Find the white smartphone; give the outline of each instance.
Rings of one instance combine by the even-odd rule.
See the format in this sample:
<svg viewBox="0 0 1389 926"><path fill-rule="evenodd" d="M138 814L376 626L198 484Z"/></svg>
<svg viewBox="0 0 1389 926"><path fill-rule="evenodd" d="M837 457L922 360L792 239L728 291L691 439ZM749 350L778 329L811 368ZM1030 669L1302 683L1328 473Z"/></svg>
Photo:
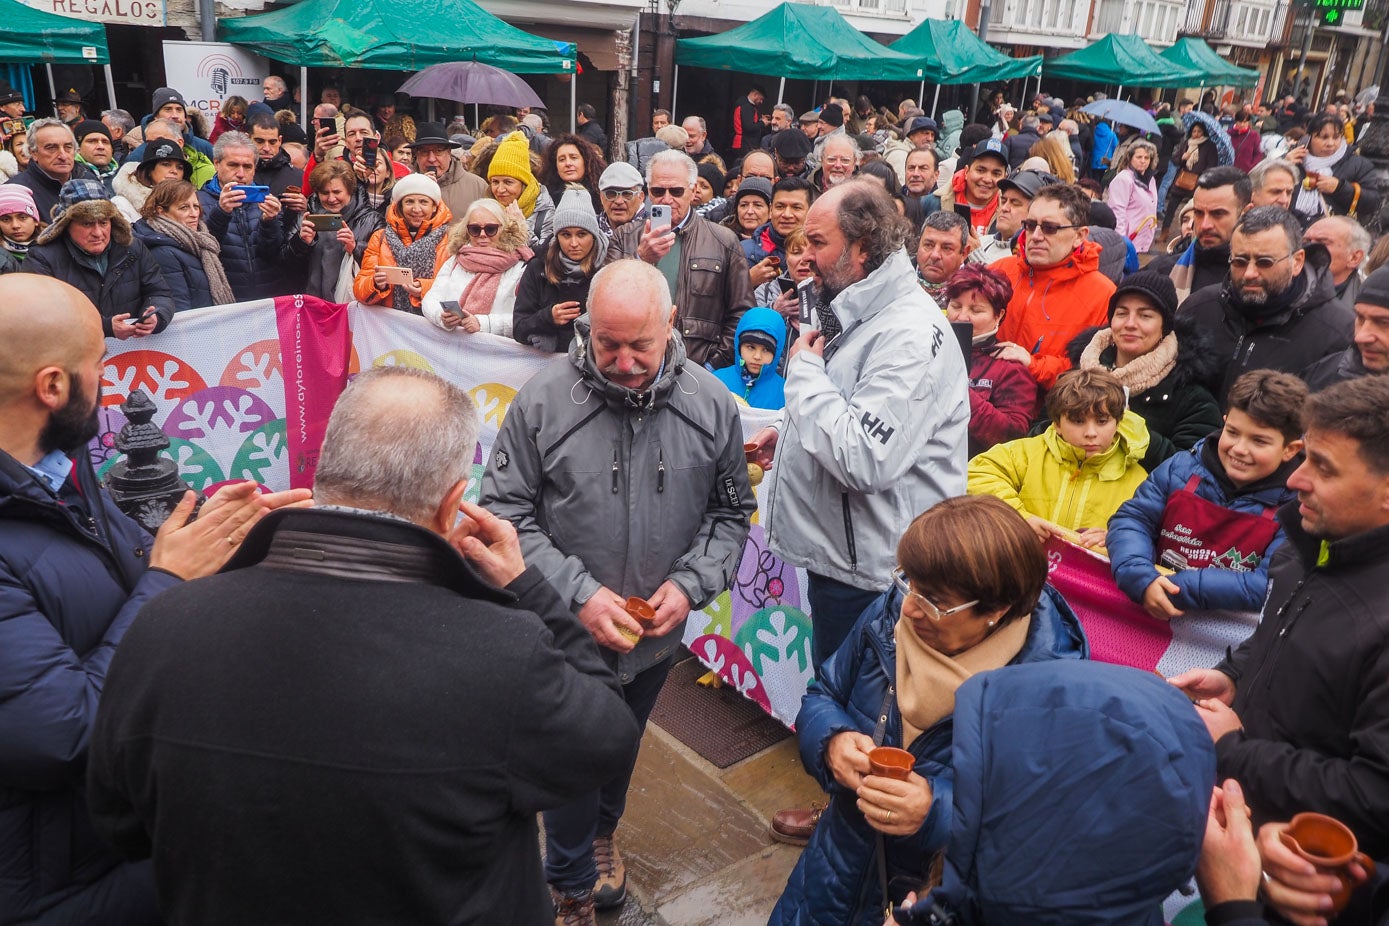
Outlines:
<svg viewBox="0 0 1389 926"><path fill-rule="evenodd" d="M655 232L671 228L671 206L660 204L654 204L649 207L649 219L651 231Z"/></svg>

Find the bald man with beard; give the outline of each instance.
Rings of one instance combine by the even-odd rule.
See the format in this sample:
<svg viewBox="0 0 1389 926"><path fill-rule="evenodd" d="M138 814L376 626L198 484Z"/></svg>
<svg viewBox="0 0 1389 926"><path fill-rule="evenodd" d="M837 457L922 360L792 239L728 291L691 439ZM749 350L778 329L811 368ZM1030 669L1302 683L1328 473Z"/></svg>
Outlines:
<svg viewBox="0 0 1389 926"><path fill-rule="evenodd" d="M272 507L308 498L306 490L259 497L252 481L225 488L206 503L198 520L188 523L194 500L191 491L154 538L119 510L94 475L85 445L97 434L105 347L100 315L84 294L66 283L29 273L0 276L0 500L0 924L43 923L158 924L153 882L148 864L123 864L95 835L83 794L87 744L108 667L117 645L145 601L184 580L212 574L233 554L252 525Z"/></svg>

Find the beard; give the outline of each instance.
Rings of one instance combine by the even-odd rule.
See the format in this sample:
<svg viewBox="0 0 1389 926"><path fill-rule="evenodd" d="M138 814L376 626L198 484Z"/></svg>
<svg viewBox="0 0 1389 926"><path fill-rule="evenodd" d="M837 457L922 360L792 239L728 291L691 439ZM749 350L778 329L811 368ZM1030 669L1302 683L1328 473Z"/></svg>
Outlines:
<svg viewBox="0 0 1389 926"><path fill-rule="evenodd" d="M38 437L39 448L44 455L56 450L66 453L73 453L86 446L99 432L100 390L90 397L83 392L81 379L76 374L68 373L69 397L65 404L51 414Z"/></svg>
<svg viewBox="0 0 1389 926"><path fill-rule="evenodd" d="M832 266L826 269L819 269L823 285L820 290L824 304L828 304L842 292L858 280L852 278L853 269L849 250L846 248Z"/></svg>

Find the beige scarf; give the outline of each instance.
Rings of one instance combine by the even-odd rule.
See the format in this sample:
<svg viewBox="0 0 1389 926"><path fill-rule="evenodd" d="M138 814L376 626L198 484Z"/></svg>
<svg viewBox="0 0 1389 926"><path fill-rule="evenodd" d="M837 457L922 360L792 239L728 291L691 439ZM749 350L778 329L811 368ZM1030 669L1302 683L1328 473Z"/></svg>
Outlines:
<svg viewBox="0 0 1389 926"><path fill-rule="evenodd" d="M1178 345L1175 332L1169 332L1152 350L1122 366L1116 366L1111 371L1132 396L1140 395L1160 383L1174 368L1178 350ZM1100 360L1100 355L1114 343L1112 329L1102 328L1095 333L1092 340L1081 355L1079 366L1081 370L1092 370L1104 367Z"/></svg>
<svg viewBox="0 0 1389 926"><path fill-rule="evenodd" d="M895 629L896 653L896 693L903 726L902 747L907 747L925 730L930 728L953 712L957 687L975 674L1005 666L1016 657L1025 643L1030 623L1030 615L1026 615L996 630L978 644L955 657L949 657L933 649L923 642L908 619L899 617Z"/></svg>

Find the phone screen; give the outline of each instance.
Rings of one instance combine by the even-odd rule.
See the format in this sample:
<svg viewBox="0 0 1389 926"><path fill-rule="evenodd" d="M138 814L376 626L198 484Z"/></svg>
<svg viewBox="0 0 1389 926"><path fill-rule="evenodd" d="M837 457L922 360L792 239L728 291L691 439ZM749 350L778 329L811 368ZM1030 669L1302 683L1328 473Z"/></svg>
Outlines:
<svg viewBox="0 0 1389 926"><path fill-rule="evenodd" d="M375 168L377 162L378 148L379 142L375 139L366 139L363 144L363 160L368 168Z"/></svg>

